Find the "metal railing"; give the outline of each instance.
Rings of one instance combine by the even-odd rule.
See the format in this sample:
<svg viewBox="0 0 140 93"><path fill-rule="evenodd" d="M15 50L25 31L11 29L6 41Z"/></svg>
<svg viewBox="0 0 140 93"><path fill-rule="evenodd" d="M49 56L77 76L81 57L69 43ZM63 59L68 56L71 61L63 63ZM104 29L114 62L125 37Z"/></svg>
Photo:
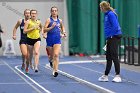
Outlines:
<svg viewBox="0 0 140 93"><path fill-rule="evenodd" d="M126 64L140 66L140 38L128 37L122 37L121 42L119 48L119 59L122 63L122 60L121 60L123 56L124 61L123 59L123 62Z"/></svg>

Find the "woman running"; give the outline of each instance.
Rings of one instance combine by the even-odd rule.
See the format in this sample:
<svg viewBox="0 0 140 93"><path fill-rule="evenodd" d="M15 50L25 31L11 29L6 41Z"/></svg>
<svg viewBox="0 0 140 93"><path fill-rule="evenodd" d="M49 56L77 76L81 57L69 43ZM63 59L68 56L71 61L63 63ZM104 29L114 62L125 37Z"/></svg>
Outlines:
<svg viewBox="0 0 140 93"><path fill-rule="evenodd" d="M35 50L34 51L34 66L35 72L38 72L39 56L40 46L41 37L40 39L40 31L44 31L42 30L42 26L40 20L37 20L37 10L32 10L30 11L31 19L28 20L25 24L24 28L24 32L27 33L27 45L28 53L28 57L31 55L29 51Z"/></svg>
<svg viewBox="0 0 140 93"><path fill-rule="evenodd" d="M25 18L23 19L19 19L16 24L13 30L13 36L12 37L15 41L16 39L16 32L18 27L20 27L20 41L19 42L20 48L22 55L22 62L23 60L22 65L21 69L24 70L24 68L27 74L28 72L29 62L27 60L27 47L26 43L27 45L26 37L27 39L27 34L25 34L23 33L24 25L25 22L30 19L30 11L31 10L27 9L25 11L24 9L24 14ZM31 60L32 56L30 59L30 65L32 69L32 67ZM26 70L25 67L25 63L26 65Z"/></svg>
<svg viewBox="0 0 140 93"><path fill-rule="evenodd" d="M62 20L58 18L58 8L54 6L54 7L51 8L51 14L50 18L47 19L44 27L44 33L48 32L47 33L47 36L46 41L47 45L47 49L46 49L49 56L48 55L50 62L50 64L53 68L53 76L56 77L57 77L58 73L59 56L59 55L61 47L61 32L65 37L66 35L66 33L64 27L62 23Z"/></svg>

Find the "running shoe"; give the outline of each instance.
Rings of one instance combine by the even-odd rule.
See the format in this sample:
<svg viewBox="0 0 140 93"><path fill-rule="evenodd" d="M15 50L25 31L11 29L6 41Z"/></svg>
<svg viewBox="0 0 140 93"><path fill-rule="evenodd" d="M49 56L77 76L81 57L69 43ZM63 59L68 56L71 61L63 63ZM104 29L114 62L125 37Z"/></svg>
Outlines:
<svg viewBox="0 0 140 93"><path fill-rule="evenodd" d="M121 75L116 75L112 81L113 82L118 82L116 83L122 82L122 80L120 76Z"/></svg>
<svg viewBox="0 0 140 93"><path fill-rule="evenodd" d="M27 74L29 73L29 69L27 67L25 70L26 75Z"/></svg>
<svg viewBox="0 0 140 93"><path fill-rule="evenodd" d="M25 68L25 64L23 63L22 62L21 70L24 70Z"/></svg>
<svg viewBox="0 0 140 93"><path fill-rule="evenodd" d="M108 82L109 80L108 81L108 76L106 75L101 75L103 76L99 77L98 81L103 82Z"/></svg>
<svg viewBox="0 0 140 93"><path fill-rule="evenodd" d="M36 68L35 72L37 73L38 71Z"/></svg>
<svg viewBox="0 0 140 93"><path fill-rule="evenodd" d="M37 74L38 71L38 67L35 67L35 71Z"/></svg>
<svg viewBox="0 0 140 93"><path fill-rule="evenodd" d="M34 69L34 65L30 65L30 67L33 71Z"/></svg>
<svg viewBox="0 0 140 93"><path fill-rule="evenodd" d="M53 72L53 76L56 77L58 76L58 72Z"/></svg>
<svg viewBox="0 0 140 93"><path fill-rule="evenodd" d="M52 69L53 67L53 61L51 59L49 60L50 66Z"/></svg>

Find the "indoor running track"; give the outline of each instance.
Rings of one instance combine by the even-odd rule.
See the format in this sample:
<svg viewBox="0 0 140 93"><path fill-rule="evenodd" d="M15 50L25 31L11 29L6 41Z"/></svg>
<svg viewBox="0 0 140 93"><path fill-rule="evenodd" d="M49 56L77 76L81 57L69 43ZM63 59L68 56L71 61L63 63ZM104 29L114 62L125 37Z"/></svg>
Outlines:
<svg viewBox="0 0 140 93"><path fill-rule="evenodd" d="M0 57L0 93L139 93L140 89L140 73L132 71L131 71L121 68L121 77L123 78L123 82L121 83L116 83L112 82L112 80L114 76L114 69L113 67L109 76L109 82L100 82L99 83L98 78L102 75L105 68L104 60L99 59L101 58L92 59L92 60L86 57L64 57L60 59L59 72L59 73L58 77L53 77L52 74L52 70L49 66L47 59L47 57L40 57L40 59L39 72L37 73L30 69L30 70L29 74L25 74L25 72L20 69L21 67L21 59L20 57L8 58L4 57Z"/></svg>

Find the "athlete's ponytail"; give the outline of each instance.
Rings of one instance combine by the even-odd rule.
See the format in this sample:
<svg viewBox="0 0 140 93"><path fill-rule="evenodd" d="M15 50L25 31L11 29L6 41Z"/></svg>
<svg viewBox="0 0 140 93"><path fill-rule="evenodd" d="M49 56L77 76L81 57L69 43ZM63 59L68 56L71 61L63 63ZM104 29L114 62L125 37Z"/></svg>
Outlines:
<svg viewBox="0 0 140 93"><path fill-rule="evenodd" d="M110 10L116 14L117 16L117 14L114 10L110 5L110 3L106 1L102 1L100 4L100 6L106 10Z"/></svg>

